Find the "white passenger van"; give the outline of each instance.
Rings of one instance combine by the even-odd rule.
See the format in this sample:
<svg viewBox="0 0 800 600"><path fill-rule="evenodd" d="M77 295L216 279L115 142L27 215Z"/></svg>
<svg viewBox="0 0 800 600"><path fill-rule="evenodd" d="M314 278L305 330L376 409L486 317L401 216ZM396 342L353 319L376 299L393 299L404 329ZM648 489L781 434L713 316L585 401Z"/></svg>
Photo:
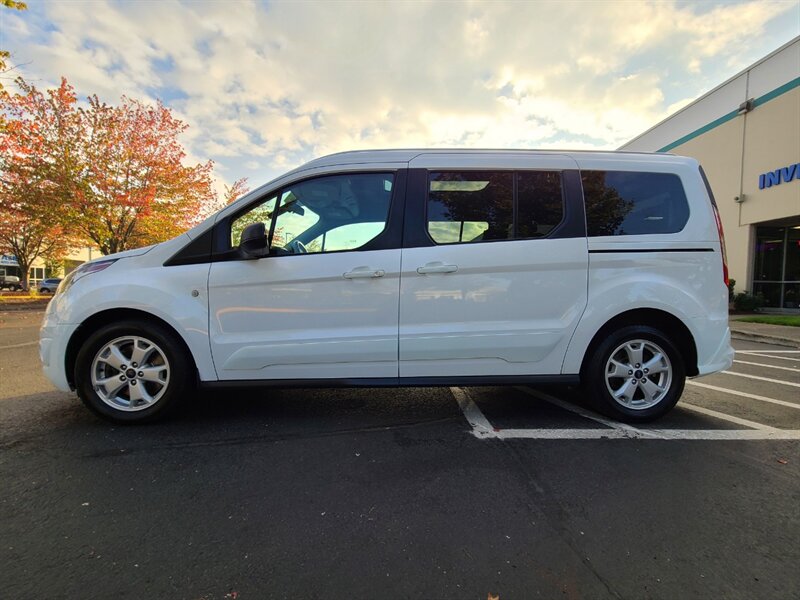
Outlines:
<svg viewBox="0 0 800 600"><path fill-rule="evenodd" d="M62 391L75 390L89 408L102 417L120 423L152 420L165 414L189 394L192 385L345 386L400 386L580 383L599 409L617 420L649 421L668 412L680 398L686 377L706 375L730 367L733 355L728 327L727 272L722 231L711 191L695 159L659 154L581 152L393 150L348 152L317 159L251 192L189 232L167 242L91 261L68 275L49 305L41 331L40 356L49 379Z"/></svg>

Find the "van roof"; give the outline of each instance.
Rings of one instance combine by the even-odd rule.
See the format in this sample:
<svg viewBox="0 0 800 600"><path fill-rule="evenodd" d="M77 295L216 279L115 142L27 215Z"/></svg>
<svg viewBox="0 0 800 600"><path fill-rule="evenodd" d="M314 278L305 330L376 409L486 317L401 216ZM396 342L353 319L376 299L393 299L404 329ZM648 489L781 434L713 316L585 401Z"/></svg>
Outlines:
<svg viewBox="0 0 800 600"><path fill-rule="evenodd" d="M479 154L538 155L585 156L589 155L600 158L609 158L641 155L650 156L677 156L673 154L648 152L609 151L552 149L547 150L525 149L457 149L439 148L437 149L376 149L347 151L332 154L315 159L300 166L298 170L320 167L339 165L397 162L408 162L422 155L439 154Z"/></svg>

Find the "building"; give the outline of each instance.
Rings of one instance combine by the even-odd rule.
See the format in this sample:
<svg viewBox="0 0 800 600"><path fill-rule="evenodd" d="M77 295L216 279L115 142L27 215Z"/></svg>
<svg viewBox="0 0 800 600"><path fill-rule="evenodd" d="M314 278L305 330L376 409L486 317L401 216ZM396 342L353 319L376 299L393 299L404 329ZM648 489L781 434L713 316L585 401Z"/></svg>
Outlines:
<svg viewBox="0 0 800 600"><path fill-rule="evenodd" d="M85 247L71 250L65 258L54 265L47 265L42 258L38 258L30 268L28 279L28 287L34 290L40 281L49 277L63 277L83 263L98 257L102 254L97 248ZM15 256L0 253L0 275L11 275L21 277L21 271Z"/></svg>
<svg viewBox="0 0 800 600"><path fill-rule="evenodd" d="M709 92L621 147L620 150L668 152L697 158L706 172L718 204L726 237L730 276L736 280L736 290L762 294L767 308L789 312L800 312L800 36Z"/></svg>

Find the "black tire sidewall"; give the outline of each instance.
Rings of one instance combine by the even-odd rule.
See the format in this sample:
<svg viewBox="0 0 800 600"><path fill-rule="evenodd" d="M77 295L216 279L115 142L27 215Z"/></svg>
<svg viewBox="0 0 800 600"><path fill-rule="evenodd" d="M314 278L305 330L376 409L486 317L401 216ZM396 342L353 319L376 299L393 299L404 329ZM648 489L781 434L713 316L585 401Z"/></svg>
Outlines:
<svg viewBox="0 0 800 600"><path fill-rule="evenodd" d="M108 421L120 424L146 423L165 417L174 410L189 390L194 367L185 347L173 332L160 324L137 321L123 321L107 325L91 335L83 344L77 355L74 374L76 390L83 403L97 415ZM126 336L141 336L155 343L165 354L170 366L170 379L165 393L154 405L143 410L130 412L115 409L104 402L96 393L91 382L91 365L98 351L111 340Z"/></svg>
<svg viewBox="0 0 800 600"><path fill-rule="evenodd" d="M624 422L645 422L655 420L670 411L675 405L683 392L685 381L685 367L684 360L680 352L668 336L658 329L648 326L627 326L608 335L594 350L585 373L584 384L595 407L606 415ZM613 351L627 341L637 339L650 341L659 346L666 354L672 366L672 380L670 389L663 399L656 405L646 409L639 410L627 408L618 403L607 390L605 379L605 366Z"/></svg>

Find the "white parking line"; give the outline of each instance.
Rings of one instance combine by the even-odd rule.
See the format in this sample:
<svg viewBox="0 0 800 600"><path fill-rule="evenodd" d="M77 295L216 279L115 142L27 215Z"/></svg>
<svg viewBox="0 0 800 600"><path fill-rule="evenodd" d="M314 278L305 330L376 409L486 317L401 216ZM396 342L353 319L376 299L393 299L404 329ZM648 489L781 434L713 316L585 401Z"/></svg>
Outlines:
<svg viewBox="0 0 800 600"><path fill-rule="evenodd" d="M502 429L495 433L494 438L502 440L517 439L557 440L570 439L574 440L585 439L638 439L663 440L800 440L800 430L781 430L777 429L763 430L709 430L663 429L640 431L648 435L632 435L627 431L616 429Z"/></svg>
<svg viewBox="0 0 800 600"><path fill-rule="evenodd" d="M714 410L684 402L680 402L678 406L686 409L740 425L763 431L777 431L776 428L738 417L719 412Z"/></svg>
<svg viewBox="0 0 800 600"><path fill-rule="evenodd" d="M736 350L736 354L752 354L761 353L768 354L777 353L800 354L800 350Z"/></svg>
<svg viewBox="0 0 800 600"><path fill-rule="evenodd" d="M40 343L37 341L31 341L33 342L28 342L4 346L0 346L0 350L2 350L18 348L37 345Z"/></svg>
<svg viewBox="0 0 800 600"><path fill-rule="evenodd" d="M800 384L786 381L752 375L734 372L725 370L721 372L723 374L736 376L756 380L763 381L800 388Z"/></svg>
<svg viewBox="0 0 800 600"><path fill-rule="evenodd" d="M733 395L783 406L796 409L800 409L800 404L797 404L786 401L771 398L730 389L693 381L687 381L686 385L698 387Z"/></svg>
<svg viewBox="0 0 800 600"><path fill-rule="evenodd" d="M736 354L745 354L748 356L754 356L771 359L776 359L794 362L794 363L798 363L800 361L800 357L796 358L791 357L779 356L772 354L763 354L755 352L746 352L746 353L737 350Z"/></svg>
<svg viewBox="0 0 800 600"><path fill-rule="evenodd" d="M450 390L457 401L467 421L473 429L472 434L479 438L496 437L496 431L489 421L476 405L466 390L456 387L451 387Z"/></svg>
<svg viewBox="0 0 800 600"><path fill-rule="evenodd" d="M734 360L733 362L738 364L742 364L754 366L757 366L774 369L799 373L800 373L800 369L773 365L766 364L762 363L758 363L746 361Z"/></svg>
<svg viewBox="0 0 800 600"><path fill-rule="evenodd" d="M783 430L684 402L679 403L683 408L752 428L744 430L641 429L625 424L612 421L583 408L570 404L543 392L527 388L517 388L532 396L604 425L608 428L547 429L543 428L527 429L503 429L495 428L464 389L453 387L451 390L472 429L471 434L480 439L537 439L541 440L616 439L687 440L800 440L800 430Z"/></svg>

